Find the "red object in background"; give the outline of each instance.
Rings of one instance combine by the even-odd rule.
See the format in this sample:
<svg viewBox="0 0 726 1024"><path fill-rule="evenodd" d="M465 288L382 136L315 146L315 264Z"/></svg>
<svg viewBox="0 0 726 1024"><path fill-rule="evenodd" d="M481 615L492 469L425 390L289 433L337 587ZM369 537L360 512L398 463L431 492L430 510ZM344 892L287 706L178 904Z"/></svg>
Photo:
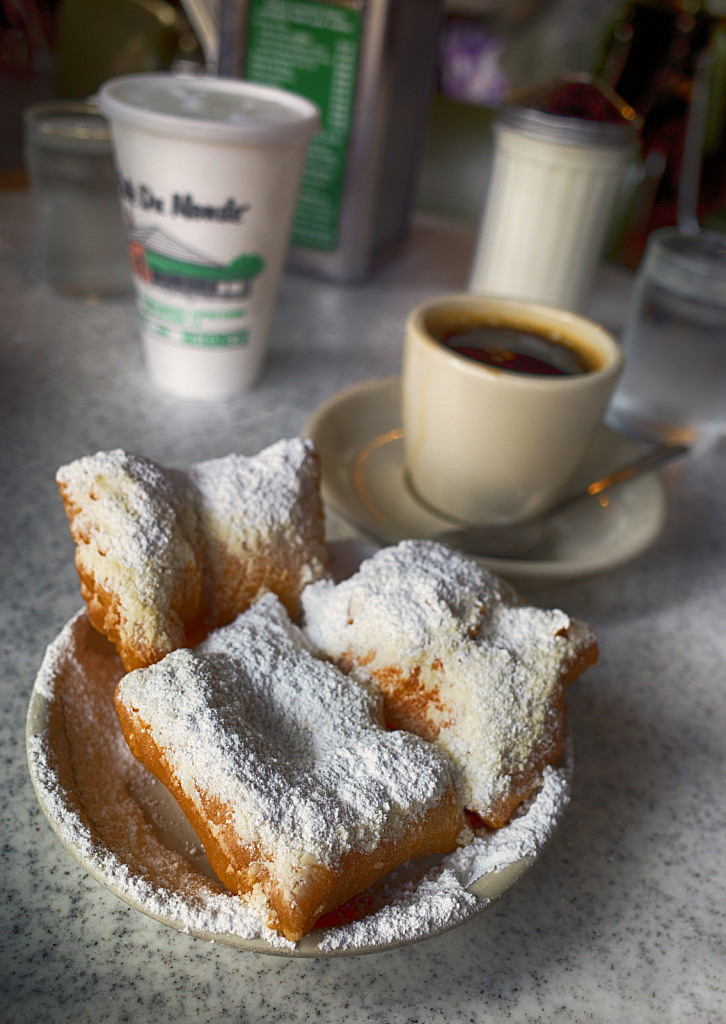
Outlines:
<svg viewBox="0 0 726 1024"><path fill-rule="evenodd" d="M0 0L0 72L29 75L50 72L54 19L58 0Z"/></svg>
<svg viewBox="0 0 726 1024"><path fill-rule="evenodd" d="M134 241L130 241L128 247L129 257L133 273L138 279L149 282L154 278L148 266L145 249L139 242Z"/></svg>
<svg viewBox="0 0 726 1024"><path fill-rule="evenodd" d="M629 123L620 109L601 91L591 83L583 81L562 81L554 90L548 93L541 103L529 99L527 106L555 116L562 116L606 124L625 124Z"/></svg>
<svg viewBox="0 0 726 1024"><path fill-rule="evenodd" d="M52 75L55 14L59 0L0 0L0 190L27 187L27 179L23 169L23 149L22 110L32 103L46 100L52 96Z"/></svg>

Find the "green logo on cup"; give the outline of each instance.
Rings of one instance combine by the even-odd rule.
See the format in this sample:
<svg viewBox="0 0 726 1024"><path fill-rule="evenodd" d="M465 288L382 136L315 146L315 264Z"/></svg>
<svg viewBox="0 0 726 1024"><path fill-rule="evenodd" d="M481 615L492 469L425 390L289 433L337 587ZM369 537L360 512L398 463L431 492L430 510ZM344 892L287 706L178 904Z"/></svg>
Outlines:
<svg viewBox="0 0 726 1024"><path fill-rule="evenodd" d="M253 281L263 271L265 264L263 257L257 253L241 254L226 264L219 263L200 253L161 229L152 227L135 229L129 234L129 250L133 271L137 278L157 286L186 294L217 298L236 298L246 297L251 293Z"/></svg>

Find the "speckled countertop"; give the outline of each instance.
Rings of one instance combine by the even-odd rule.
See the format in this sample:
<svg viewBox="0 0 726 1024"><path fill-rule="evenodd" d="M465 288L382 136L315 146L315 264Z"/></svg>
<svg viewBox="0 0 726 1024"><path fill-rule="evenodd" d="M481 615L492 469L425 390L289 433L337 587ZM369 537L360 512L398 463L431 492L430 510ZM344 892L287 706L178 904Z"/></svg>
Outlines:
<svg viewBox="0 0 726 1024"><path fill-rule="evenodd" d="M350 383L398 371L404 316L414 304L433 294L463 287L471 248L469 232L420 221L406 255L366 286L344 290L296 276L284 279L274 326L269 366L260 387L231 404L180 403L151 389L142 365L132 301L97 306L55 296L27 280L22 269L29 222L26 195L0 197L0 484L2 488L0 734L4 794L0 806L0 1019L15 1022L364 1022L447 1024L475 1022L724 1022L726 1010L726 448L719 448L668 471L669 520L659 541L636 561L601 577L532 594L537 602L559 605L596 626L603 658L570 692L570 714L576 747L575 795L563 826L535 868L494 908L453 932L412 947L361 958L311 961L269 958L191 939L133 911L84 873L58 842L37 806L28 776L24 745L25 713L44 647L80 604L70 536L53 480L57 466L87 452L122 445L174 465L236 451L248 453L299 431L316 405ZM616 330L621 322L630 279L618 270L601 271L592 312Z"/></svg>

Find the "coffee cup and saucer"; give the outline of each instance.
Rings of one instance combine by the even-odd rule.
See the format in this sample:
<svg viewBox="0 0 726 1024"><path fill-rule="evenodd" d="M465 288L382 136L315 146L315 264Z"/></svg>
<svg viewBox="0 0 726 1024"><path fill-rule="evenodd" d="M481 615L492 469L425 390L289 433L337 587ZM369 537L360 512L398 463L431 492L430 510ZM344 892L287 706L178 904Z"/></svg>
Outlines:
<svg viewBox="0 0 726 1024"><path fill-rule="evenodd" d="M402 376L367 382L341 392L316 411L305 429L318 448L321 460L324 498L336 532L342 535L340 520L373 543L388 544L407 538L438 538L454 544L470 530L526 524L600 478L633 461L641 453L636 442L607 428L602 421L622 365L620 346L602 327L576 314L542 305L502 298L461 294L439 298L414 309L408 317ZM548 519L548 544L525 558L480 555L483 564L513 580L558 582L603 571L637 556L658 536L665 518L665 497L661 481L653 473L617 485L595 499L572 503Z"/></svg>

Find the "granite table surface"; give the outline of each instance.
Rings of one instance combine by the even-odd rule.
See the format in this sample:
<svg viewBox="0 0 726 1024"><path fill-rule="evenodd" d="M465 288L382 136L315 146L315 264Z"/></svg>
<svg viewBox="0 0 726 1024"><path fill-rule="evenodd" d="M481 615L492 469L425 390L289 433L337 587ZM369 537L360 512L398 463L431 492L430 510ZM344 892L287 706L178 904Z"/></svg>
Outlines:
<svg viewBox="0 0 726 1024"><path fill-rule="evenodd" d="M284 436L297 434L317 405L349 384L399 370L403 321L410 307L432 295L463 288L471 252L469 230L419 219L406 252L367 284L348 289L288 275L282 283L266 373L254 391L224 404L177 401L154 390L144 372L132 299L96 305L57 296L27 277L25 252L30 222L27 195L0 195L0 487L2 491L2 544L0 550L0 749L3 797L0 801L0 1020L18 1022L393 1022L397 1024L479 1022L666 1022L714 1024L726 1021L726 448L718 445L667 471L668 519L660 539L640 558L601 576L526 594L532 601L561 608L595 625L602 658L568 693L576 756L573 799L561 827L537 864L511 892L481 916L442 936L391 952L339 959L297 960L243 952L180 934L129 908L85 873L58 842L36 803L26 765L24 732L27 704L44 648L80 604L71 540L53 479L56 467L88 452L121 445L176 466L238 450L249 454ZM599 276L590 312L616 331L621 326L631 278L613 267Z"/></svg>

